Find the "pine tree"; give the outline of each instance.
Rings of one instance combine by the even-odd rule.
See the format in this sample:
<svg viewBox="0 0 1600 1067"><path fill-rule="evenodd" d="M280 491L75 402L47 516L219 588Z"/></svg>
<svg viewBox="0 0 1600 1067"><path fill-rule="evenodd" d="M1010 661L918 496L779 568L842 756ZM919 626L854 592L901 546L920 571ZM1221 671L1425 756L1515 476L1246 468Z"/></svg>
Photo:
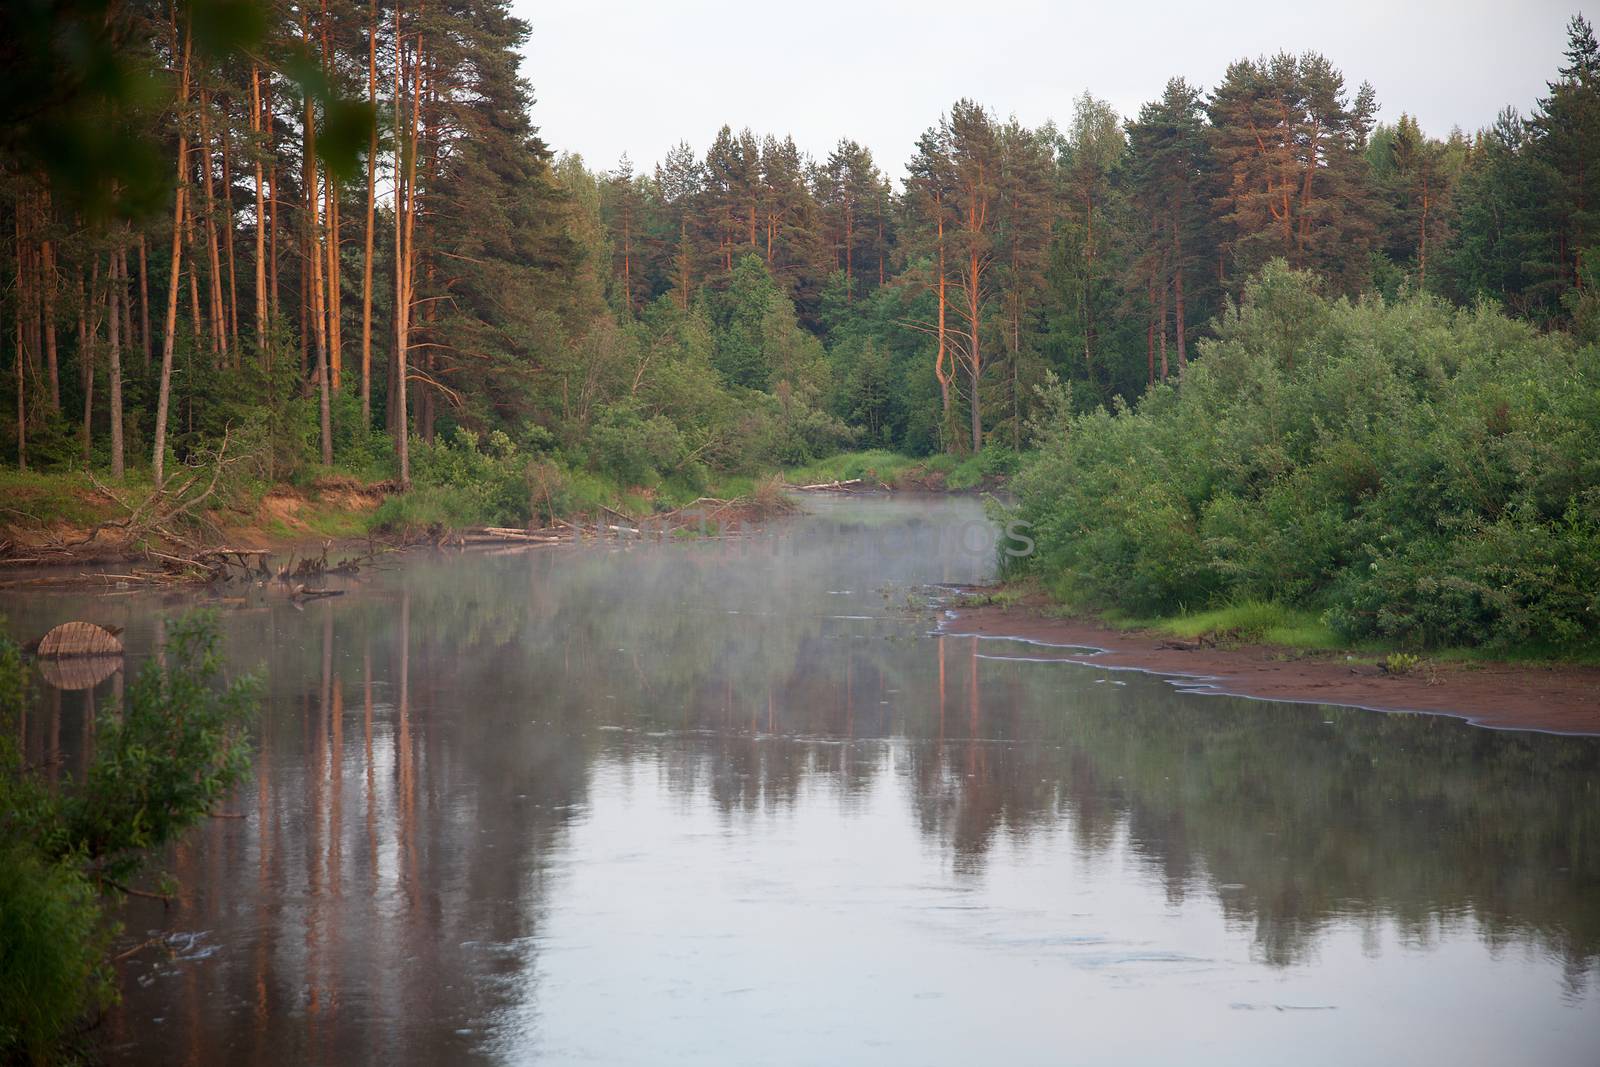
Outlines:
<svg viewBox="0 0 1600 1067"><path fill-rule="evenodd" d="M1292 266L1317 270L1344 291L1357 292L1368 280L1367 252L1375 238L1375 214L1364 151L1377 103L1369 85L1362 84L1353 101L1347 100L1342 74L1320 55L1279 53L1268 59L1232 63L1209 101L1213 152L1227 179L1221 198L1223 233L1236 283L1274 257L1285 258Z"/></svg>
<svg viewBox="0 0 1600 1067"><path fill-rule="evenodd" d="M1171 325L1179 374L1187 367L1191 323L1206 320L1205 310L1214 307L1215 273L1204 268L1216 258L1212 225L1213 203L1219 182L1206 131L1200 94L1180 78L1168 82L1161 100L1145 105L1128 128L1129 147L1126 166L1137 215L1144 222L1137 259L1143 277L1153 278L1158 291L1170 294ZM1164 341L1169 320L1163 315L1157 326Z"/></svg>
<svg viewBox="0 0 1600 1067"><path fill-rule="evenodd" d="M1579 14L1569 22L1565 65L1559 71L1558 80L1549 84L1550 95L1541 101L1531 123L1537 133L1534 154L1553 174L1556 251L1564 285L1581 286L1585 253L1600 234L1600 168L1595 158L1600 141L1600 46L1589 23Z"/></svg>

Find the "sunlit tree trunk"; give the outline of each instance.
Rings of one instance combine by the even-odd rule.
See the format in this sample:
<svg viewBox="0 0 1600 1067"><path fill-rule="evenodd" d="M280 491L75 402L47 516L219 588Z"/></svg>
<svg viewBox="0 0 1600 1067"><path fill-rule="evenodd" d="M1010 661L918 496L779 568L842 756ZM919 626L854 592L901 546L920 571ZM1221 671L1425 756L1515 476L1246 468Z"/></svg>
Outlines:
<svg viewBox="0 0 1600 1067"><path fill-rule="evenodd" d="M252 133L256 136L254 156L254 181L256 202L254 276L255 329L258 348L264 353L268 343L268 327L266 263L266 233L267 217L264 184L264 172L261 154L260 135L262 131L262 108L259 65L252 63L251 74Z"/></svg>
<svg viewBox="0 0 1600 1067"><path fill-rule="evenodd" d="M969 250L967 293L969 325L969 341L968 364L971 384L970 403L970 422L973 452L979 451L982 446L982 428L980 386L982 367L982 357L980 345L981 321L981 278L982 266L979 254L975 247Z"/></svg>
<svg viewBox="0 0 1600 1067"><path fill-rule="evenodd" d="M188 175L187 142L183 127L183 113L188 101L190 59L190 41L185 33L178 99L178 144L177 183L165 333L164 333L154 433L152 465L153 480L158 487L162 483L170 391L185 220L185 206ZM178 30L175 24L173 30L175 43Z"/></svg>
<svg viewBox="0 0 1600 1067"><path fill-rule="evenodd" d="M326 228L325 309L327 322L326 333L329 389L337 392L342 386L342 356L340 254L339 186L336 176L325 169L323 176ZM320 23L324 71L331 75L333 63L329 41L329 18L327 0L323 0Z"/></svg>
<svg viewBox="0 0 1600 1067"><path fill-rule="evenodd" d="M222 186L224 213L223 237L227 263L228 287L227 294L228 338L229 350L234 354L234 365L238 367L238 301L236 271L236 257L234 235L234 213L232 197L232 173L230 147L231 134L229 120L230 115L229 98L225 97L221 112L221 127L219 139L221 144Z"/></svg>
<svg viewBox="0 0 1600 1067"><path fill-rule="evenodd" d="M395 441L402 490L410 486L409 447L409 422L407 402L408 350L415 204L416 140L420 102L420 71L421 37L416 40L417 67L412 80L413 103L410 130L403 125L404 56L400 9L397 2L395 18L396 58L394 103L396 138L395 268L396 370L392 402L395 409Z"/></svg>
<svg viewBox="0 0 1600 1067"><path fill-rule="evenodd" d="M219 240L213 184L213 159L209 120L210 102L209 93L203 88L200 93L199 126L199 156L202 173L201 187L204 207L204 227L209 267L208 287L211 316L211 330L213 352L220 366L228 354L227 325L227 314L223 299Z"/></svg>
<svg viewBox="0 0 1600 1067"><path fill-rule="evenodd" d="M376 159L378 147L377 126L375 121L370 135L367 165L367 187L365 240L363 268L361 381L361 404L363 427L369 427L371 419L371 360L373 268L375 227L375 195ZM379 15L377 0L372 0L370 7L369 58L369 76L368 80L369 102L376 115L376 39Z"/></svg>
<svg viewBox="0 0 1600 1067"><path fill-rule="evenodd" d="M315 372L318 384L321 460L324 466L331 466L333 460L332 445L328 349L324 302L319 211L319 172L316 160L316 138L314 105L308 94L305 104L304 127L305 132L303 164L307 199L306 262L309 268L310 304L309 324L313 333L316 356Z"/></svg>
<svg viewBox="0 0 1600 1067"><path fill-rule="evenodd" d="M937 341L935 370L941 393L942 413L941 428L949 425L951 410L951 374L947 367L948 352L946 330L947 302L947 280L942 201L935 197L937 247Z"/></svg>
<svg viewBox="0 0 1600 1067"><path fill-rule="evenodd" d="M270 319L275 321L280 314L278 255L278 238L277 215L279 184L277 180L277 158L275 148L275 119L272 107L271 77L269 72L263 94L263 109L262 122L266 139L266 153L268 161L268 244L269 304ZM269 348L267 355L267 370L272 368L272 353Z"/></svg>
<svg viewBox="0 0 1600 1067"><path fill-rule="evenodd" d="M324 184L327 224L326 244L327 266L326 291L328 344L330 372L330 387L335 391L342 389L342 324L340 263L339 259L340 241L339 193L337 180L330 173L325 175Z"/></svg>
<svg viewBox="0 0 1600 1067"><path fill-rule="evenodd" d="M188 273L191 320L191 327L196 355L204 346L202 332L204 325L204 319L199 291L199 272L196 268L200 262L200 257L195 248L195 236L196 222L194 216L194 202L192 198L187 205L188 209L185 219L184 239L191 268Z"/></svg>

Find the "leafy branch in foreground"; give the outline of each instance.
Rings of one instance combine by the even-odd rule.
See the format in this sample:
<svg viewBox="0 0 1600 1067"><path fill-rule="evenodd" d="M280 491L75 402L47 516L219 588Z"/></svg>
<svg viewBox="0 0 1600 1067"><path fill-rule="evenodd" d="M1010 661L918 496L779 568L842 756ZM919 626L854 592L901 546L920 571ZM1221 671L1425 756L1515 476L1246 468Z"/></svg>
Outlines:
<svg viewBox="0 0 1600 1067"><path fill-rule="evenodd" d="M16 721L28 701L27 675L16 644L0 637L0 1057L50 1058L79 1022L114 998L106 950L117 928L106 912L107 894L121 895L153 855L209 814L248 769L247 726L259 698L256 678L223 681L215 621L208 613L195 613L169 624L161 656L146 663L131 686L126 710L100 720L95 754L82 781L51 792L17 746Z"/></svg>

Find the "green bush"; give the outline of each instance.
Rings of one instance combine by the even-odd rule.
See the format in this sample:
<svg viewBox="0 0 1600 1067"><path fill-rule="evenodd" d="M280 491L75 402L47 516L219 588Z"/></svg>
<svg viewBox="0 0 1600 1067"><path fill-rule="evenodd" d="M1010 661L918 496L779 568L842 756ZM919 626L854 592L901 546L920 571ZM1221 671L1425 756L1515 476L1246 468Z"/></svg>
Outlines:
<svg viewBox="0 0 1600 1067"><path fill-rule="evenodd" d="M380 529L404 530L459 527L471 525L525 525L534 509L529 471L532 462L503 431L494 431L484 439L460 426L449 437L442 436L430 443L415 438L412 443L412 490L408 493L387 499L374 515L373 524Z"/></svg>
<svg viewBox="0 0 1600 1067"><path fill-rule="evenodd" d="M671 420L662 415L647 416L634 404L618 404L606 409L590 431L588 448L591 464L597 471L611 476L626 486L652 487L658 484L664 475L673 472L685 460L687 449L677 428Z"/></svg>
<svg viewBox="0 0 1600 1067"><path fill-rule="evenodd" d="M1461 311L1423 295L1393 303L1320 299L1310 277L1275 263L1248 285L1241 307L1224 315L1180 384L1153 386L1137 405L1075 414L1065 389L1048 390L1037 455L1013 483L1039 549L1027 563L1066 599L1153 615L1218 606L1242 598L1276 602L1315 612L1348 640L1376 637L1418 644L1588 646L1600 635L1600 350L1536 331L1487 307Z"/></svg>

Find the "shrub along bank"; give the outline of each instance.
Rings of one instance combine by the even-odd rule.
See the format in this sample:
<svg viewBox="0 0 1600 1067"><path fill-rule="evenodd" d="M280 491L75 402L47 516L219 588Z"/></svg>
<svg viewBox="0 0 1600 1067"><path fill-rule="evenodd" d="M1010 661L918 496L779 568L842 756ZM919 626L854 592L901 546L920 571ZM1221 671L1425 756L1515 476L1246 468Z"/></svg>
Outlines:
<svg viewBox="0 0 1600 1067"><path fill-rule="evenodd" d="M1040 449L1014 482L1020 517L1032 523L1038 552L1009 566L1042 579L1055 597L1071 605L1149 617L1267 602L1318 620L1344 640L1384 639L1421 647L1474 646L1558 655L1591 654L1600 638L1600 349L1536 330L1487 306L1462 311L1427 296L1353 302L1319 297L1314 278L1277 263L1249 285L1240 306L1224 313L1180 384L1155 386L1135 404L1077 414L1067 388L1054 386L1035 440Z"/></svg>

